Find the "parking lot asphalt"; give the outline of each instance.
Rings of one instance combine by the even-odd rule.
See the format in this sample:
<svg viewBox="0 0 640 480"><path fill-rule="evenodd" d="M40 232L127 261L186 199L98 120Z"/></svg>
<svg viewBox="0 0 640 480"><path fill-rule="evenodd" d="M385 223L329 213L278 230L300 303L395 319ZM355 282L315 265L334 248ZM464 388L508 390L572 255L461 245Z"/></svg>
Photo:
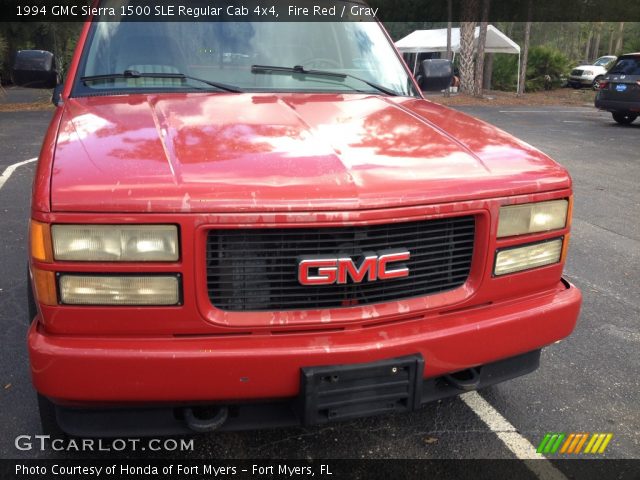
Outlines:
<svg viewBox="0 0 640 480"><path fill-rule="evenodd" d="M640 378L640 234L640 124L624 127L615 124L609 115L590 108L554 107L459 107L464 111L494 124L546 152L569 169L574 179L575 203L572 237L566 276L582 289L585 298L577 330L567 339L543 350L540 369L529 375L480 391L480 395L520 434L536 447L546 432L611 432L614 436L603 458L640 458ZM455 398L431 404L412 414L384 416L319 427L211 434L195 438L195 450L184 457L237 458L514 458L515 454L462 399ZM34 163L18 168L0 190L0 417L3 427L0 439L0 458L54 458L75 457L76 453L45 451L19 451L14 446L15 436L40 433L35 395L30 382L25 337L27 328L25 271L30 192ZM36 156L52 112L0 112L0 175L8 166ZM127 453L133 457L146 456L150 453Z"/></svg>

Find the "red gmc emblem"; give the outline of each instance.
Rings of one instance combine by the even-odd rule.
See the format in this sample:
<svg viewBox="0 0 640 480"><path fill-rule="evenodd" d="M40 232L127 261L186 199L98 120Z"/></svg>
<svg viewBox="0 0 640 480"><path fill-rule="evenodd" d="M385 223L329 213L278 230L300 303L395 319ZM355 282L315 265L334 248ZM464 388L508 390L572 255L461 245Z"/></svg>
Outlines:
<svg viewBox="0 0 640 480"><path fill-rule="evenodd" d="M408 277L410 272L407 266L399 262L409 261L410 257L410 251L398 251L390 253L372 254L366 254L358 266L351 257L327 258L304 258L299 261L298 268L298 280L303 285L319 285L346 284L349 278L355 283L360 283L367 279L368 281L387 280Z"/></svg>

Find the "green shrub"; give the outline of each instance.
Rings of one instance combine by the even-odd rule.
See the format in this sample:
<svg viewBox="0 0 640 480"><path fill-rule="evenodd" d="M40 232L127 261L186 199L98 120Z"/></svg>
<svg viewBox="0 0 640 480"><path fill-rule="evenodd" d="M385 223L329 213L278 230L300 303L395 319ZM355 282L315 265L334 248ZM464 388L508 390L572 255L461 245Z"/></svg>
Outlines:
<svg viewBox="0 0 640 480"><path fill-rule="evenodd" d="M527 69L526 80L526 91L530 92L545 89L545 76L549 74L553 87L560 85L560 77L567 74L570 68L568 59L558 50L553 48L542 46L530 47ZM499 90L513 91L516 88L518 67L517 62L517 55L497 54L494 59L493 74L493 88Z"/></svg>
<svg viewBox="0 0 640 480"><path fill-rule="evenodd" d="M517 83L517 63L518 57L514 55L502 54L495 54L493 66L492 87L496 90L511 91L515 90Z"/></svg>
<svg viewBox="0 0 640 480"><path fill-rule="evenodd" d="M535 91L544 89L545 81L545 75L549 75L554 84L558 81L560 77L568 72L569 68L569 60L559 50L549 47L539 46L530 49L527 70L526 91Z"/></svg>

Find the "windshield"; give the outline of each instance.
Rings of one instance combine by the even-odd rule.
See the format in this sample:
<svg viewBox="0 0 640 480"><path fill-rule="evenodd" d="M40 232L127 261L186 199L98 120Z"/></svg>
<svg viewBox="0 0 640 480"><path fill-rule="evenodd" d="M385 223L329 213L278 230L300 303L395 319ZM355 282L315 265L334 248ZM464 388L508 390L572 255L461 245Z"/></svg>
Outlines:
<svg viewBox="0 0 640 480"><path fill-rule="evenodd" d="M615 57L601 57L595 61L593 65L596 66L605 66L615 60Z"/></svg>
<svg viewBox="0 0 640 480"><path fill-rule="evenodd" d="M385 89L395 95L416 96L413 85L399 58L379 25L374 22L196 22L189 23L169 22L96 22L85 48L74 92L76 96L146 90L178 91L188 89L216 90L215 84L231 87L240 91L373 93L384 94ZM300 66L304 69L345 74L341 76L288 74L260 71L254 65L261 65L291 68ZM159 75L151 77L146 74L166 74L166 79Z"/></svg>

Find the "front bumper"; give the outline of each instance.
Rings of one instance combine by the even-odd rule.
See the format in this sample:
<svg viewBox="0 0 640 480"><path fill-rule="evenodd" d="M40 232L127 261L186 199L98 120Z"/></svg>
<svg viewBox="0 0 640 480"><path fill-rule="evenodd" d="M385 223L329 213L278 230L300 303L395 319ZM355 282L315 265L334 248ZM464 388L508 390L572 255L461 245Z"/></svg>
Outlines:
<svg viewBox="0 0 640 480"><path fill-rule="evenodd" d="M194 429L185 418L187 408L183 405L157 405L137 407L96 408L56 406L57 421L62 430L77 437L133 437L157 435L169 435L194 434ZM444 376L422 380L420 387L420 394L411 408L402 408L394 410L393 406L380 413L386 413L419 409L424 404L463 393L467 391L484 388L534 371L539 367L540 349L476 368L471 372L465 371L453 376ZM301 408L300 397L282 400L244 403L229 405L226 420L215 430L226 431L233 431L296 426L329 422L329 417L322 422L309 423L305 421L309 411ZM354 406L347 400L336 408L348 409ZM191 410L204 409L209 407L188 406ZM465 375L475 377L472 383L466 380ZM361 416L356 414L349 418Z"/></svg>
<svg viewBox="0 0 640 480"><path fill-rule="evenodd" d="M97 405L179 403L222 403L296 397L300 392L300 369L313 366L364 363L418 354L425 360L423 378L432 378L501 360L539 349L569 335L576 324L581 302L580 290L562 280L552 289L530 296L438 314L417 316L401 321L336 332L175 337L86 337L49 335L36 320L29 331L28 341L33 382L38 392L60 404L82 404Z"/></svg>
<svg viewBox="0 0 640 480"><path fill-rule="evenodd" d="M574 85L591 86L596 78L596 74L591 76L582 76L580 77L570 76L568 80L568 84L570 85Z"/></svg>

